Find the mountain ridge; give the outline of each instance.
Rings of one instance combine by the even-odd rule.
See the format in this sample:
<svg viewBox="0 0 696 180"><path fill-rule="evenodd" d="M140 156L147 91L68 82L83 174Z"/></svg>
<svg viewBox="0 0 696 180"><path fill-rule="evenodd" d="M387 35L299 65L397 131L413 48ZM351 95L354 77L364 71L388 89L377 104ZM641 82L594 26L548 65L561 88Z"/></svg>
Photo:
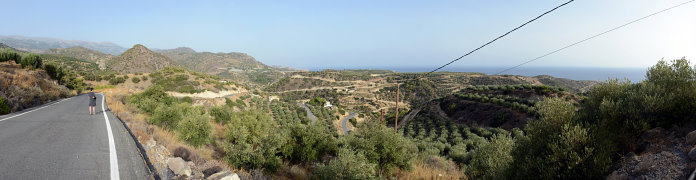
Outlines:
<svg viewBox="0 0 696 180"><path fill-rule="evenodd" d="M69 48L79 46L98 51L107 54L118 55L124 52L127 49L111 42L96 42L77 40L68 40L55 38L37 37L13 36L0 36L0 42L1 42L15 48L15 49L32 52L38 53L42 53L50 49L65 48Z"/></svg>
<svg viewBox="0 0 696 180"><path fill-rule="evenodd" d="M50 54L69 57L80 59L82 59L93 62L97 63L101 69L106 69L106 61L114 57L113 55L109 54L105 54L101 52L87 48L79 46L69 48L59 48L46 50L43 54Z"/></svg>
<svg viewBox="0 0 696 180"><path fill-rule="evenodd" d="M111 58L106 61L106 67L110 68L118 72L125 73L135 73L139 72L146 73L154 72L169 66L179 66L175 63L172 60L165 56L156 52L152 51L146 47L140 44L136 44L131 48L127 50L119 56L115 56Z"/></svg>
<svg viewBox="0 0 696 180"><path fill-rule="evenodd" d="M253 84L267 84L275 81L283 77L285 74L277 69L267 65L255 59L254 57L242 52L220 52L216 53L210 52L198 52L188 47L180 47L172 49L159 49L154 52L158 52L171 59L176 63L182 66L192 70L226 78L240 80Z"/></svg>

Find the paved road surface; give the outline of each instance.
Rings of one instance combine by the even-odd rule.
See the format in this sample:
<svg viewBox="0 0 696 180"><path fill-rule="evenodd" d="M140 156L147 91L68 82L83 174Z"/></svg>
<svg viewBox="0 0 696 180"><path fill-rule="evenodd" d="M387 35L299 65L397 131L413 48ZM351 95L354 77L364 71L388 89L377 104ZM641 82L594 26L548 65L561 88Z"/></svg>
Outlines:
<svg viewBox="0 0 696 180"><path fill-rule="evenodd" d="M103 95L97 93L96 115L88 115L88 96L82 95L65 99L35 108L6 115L0 116L0 179L143 179L150 179L147 167L138 151L134 141L118 119L104 106L106 113L102 110ZM112 133L110 137L106 117L107 117Z"/></svg>
<svg viewBox="0 0 696 180"><path fill-rule="evenodd" d="M298 102L298 106L299 105L305 109L307 113L307 115L310 119L312 122L312 124L315 124L316 120L316 116L314 115L306 104Z"/></svg>
<svg viewBox="0 0 696 180"><path fill-rule="evenodd" d="M343 118L341 122L341 124L343 132L344 135L348 133L350 131L347 126L347 121L352 118L356 116L356 114L352 112L349 112L349 116Z"/></svg>

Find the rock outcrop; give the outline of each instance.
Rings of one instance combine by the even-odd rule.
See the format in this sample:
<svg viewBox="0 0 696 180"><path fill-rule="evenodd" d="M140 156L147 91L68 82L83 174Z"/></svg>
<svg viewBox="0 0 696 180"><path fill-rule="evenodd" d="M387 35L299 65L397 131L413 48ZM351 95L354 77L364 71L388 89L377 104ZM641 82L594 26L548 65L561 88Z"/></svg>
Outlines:
<svg viewBox="0 0 696 180"><path fill-rule="evenodd" d="M661 128L656 128L645 132L639 139L639 146L641 146L642 152L635 154L632 152L624 156L621 161L617 163L617 169L610 174L606 179L686 179L690 175L694 168L694 158L690 158L693 154L696 158L696 152L693 148L693 145L688 143L688 137L680 136L673 130L668 131ZM691 134L696 134L693 131Z"/></svg>

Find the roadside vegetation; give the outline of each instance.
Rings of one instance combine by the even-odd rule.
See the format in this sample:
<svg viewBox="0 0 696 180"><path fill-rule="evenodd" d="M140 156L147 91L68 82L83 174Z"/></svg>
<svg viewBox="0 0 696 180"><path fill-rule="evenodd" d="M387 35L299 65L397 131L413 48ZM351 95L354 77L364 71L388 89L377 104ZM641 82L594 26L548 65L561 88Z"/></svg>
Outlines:
<svg viewBox="0 0 696 180"><path fill-rule="evenodd" d="M645 81L633 83L627 81L609 80L590 89L580 105L565 98L547 97L533 104L539 119L530 121L523 129L506 130L491 128L471 127L442 120L437 116L418 116L399 132L418 145L418 157L425 160L429 156L438 156L454 161L469 179L593 179L606 177L613 163L619 160L622 154L640 151L637 143L640 135L647 130L657 127L668 128L694 123L693 118L696 114L693 110L696 106L696 68L683 58L669 62L661 61L648 70Z"/></svg>
<svg viewBox="0 0 696 180"><path fill-rule="evenodd" d="M370 177L387 176L398 169L411 169L412 154L417 150L412 143L383 125L366 123L357 123L361 127L355 132L345 136L340 136L327 119L337 119L336 110L330 111L325 108L316 107L320 120L313 124L307 120L305 112L294 103L275 101L270 102L254 97L248 97L248 103L231 101L223 106L213 107L208 110L200 106L194 106L182 99L176 99L166 94L162 86L152 85L144 91L130 96L127 101L141 111L149 116L148 123L158 126L167 131L172 131L177 139L193 147L217 149L225 161L234 168L253 170L261 169L267 173L274 174L284 170L284 166L300 166L312 171L306 176L319 177L341 170L337 165L354 160L345 157L359 156L366 157L359 162L367 164L360 168L366 170L367 175L357 177ZM328 163L324 165L325 157L333 157ZM316 165L317 169L314 172L311 167ZM339 152L344 152L339 158Z"/></svg>
<svg viewBox="0 0 696 180"><path fill-rule="evenodd" d="M148 75L152 83L163 87L165 91L172 91L191 94L203 92L207 90L213 91L215 92L229 90L237 90L238 85L234 83L221 82L218 77L187 70L183 68L173 67L166 67L156 72L152 73ZM148 80L147 76L143 76L144 80ZM140 80L133 80L134 82Z"/></svg>
<svg viewBox="0 0 696 180"><path fill-rule="evenodd" d="M32 107L46 103L50 101L71 96L72 94L69 89L64 86L57 84L51 73L50 65L44 65L41 57L35 54L20 52L9 49L0 49L0 115L23 110ZM81 85L79 80L73 79L74 84L66 83L70 87L75 87L70 85ZM57 82L61 82L59 79Z"/></svg>

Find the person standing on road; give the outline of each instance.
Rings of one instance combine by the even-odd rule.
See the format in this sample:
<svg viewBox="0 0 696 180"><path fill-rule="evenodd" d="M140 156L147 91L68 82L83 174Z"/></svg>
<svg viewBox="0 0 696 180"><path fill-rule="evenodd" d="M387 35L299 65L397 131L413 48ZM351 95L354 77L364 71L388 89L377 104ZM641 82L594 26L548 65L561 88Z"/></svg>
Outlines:
<svg viewBox="0 0 696 180"><path fill-rule="evenodd" d="M94 115L95 113L96 99L97 99L94 92L93 93L93 88L90 88L90 93L89 91L88 96L90 99L89 105L90 111L90 115Z"/></svg>

